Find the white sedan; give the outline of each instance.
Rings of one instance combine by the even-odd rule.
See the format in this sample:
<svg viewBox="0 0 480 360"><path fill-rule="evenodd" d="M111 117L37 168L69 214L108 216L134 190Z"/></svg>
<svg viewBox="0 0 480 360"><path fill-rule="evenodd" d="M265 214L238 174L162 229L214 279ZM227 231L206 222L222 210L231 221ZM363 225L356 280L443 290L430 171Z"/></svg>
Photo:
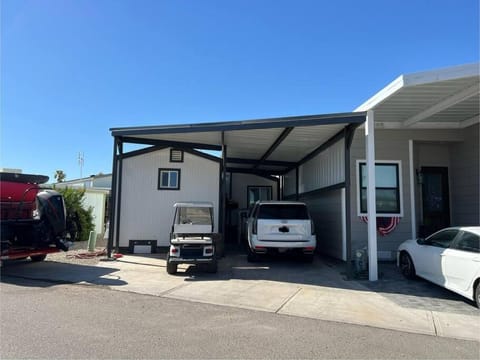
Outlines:
<svg viewBox="0 0 480 360"><path fill-rule="evenodd" d="M408 278L421 277L438 285L446 288L476 302L480 309L480 227L450 227L439 231L424 239L408 240L399 245L397 256L397 263L403 275Z"/></svg>

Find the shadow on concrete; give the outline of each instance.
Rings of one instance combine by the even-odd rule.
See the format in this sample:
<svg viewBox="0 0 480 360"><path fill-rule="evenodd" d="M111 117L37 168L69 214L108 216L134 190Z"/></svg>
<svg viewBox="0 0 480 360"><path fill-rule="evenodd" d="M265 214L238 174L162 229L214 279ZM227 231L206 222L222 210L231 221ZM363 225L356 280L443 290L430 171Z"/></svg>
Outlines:
<svg viewBox="0 0 480 360"><path fill-rule="evenodd" d="M24 286L45 287L61 284L74 284L83 283L108 286L119 286L126 285L126 282L111 274L118 271L118 269L98 266L81 265L49 261L35 263L28 260L4 262L1 271L0 280L2 283L15 284Z"/></svg>
<svg viewBox="0 0 480 360"><path fill-rule="evenodd" d="M236 279L245 280L262 280L278 282L284 282L362 291L372 291L385 297L403 307L434 311L449 312L470 315L478 315L479 311L473 302L448 290L422 279L410 280L404 278L396 267L395 263L379 263L379 281L371 282L366 279L348 280L346 276L346 264L339 260L317 255L313 263L306 263L294 257L286 256L265 256L259 262L249 263L245 254L237 251L228 253L219 263L219 270L217 274L210 274L203 271L202 267L192 266L188 267L185 272L179 272L176 276L184 276L186 282L201 281L212 281Z"/></svg>

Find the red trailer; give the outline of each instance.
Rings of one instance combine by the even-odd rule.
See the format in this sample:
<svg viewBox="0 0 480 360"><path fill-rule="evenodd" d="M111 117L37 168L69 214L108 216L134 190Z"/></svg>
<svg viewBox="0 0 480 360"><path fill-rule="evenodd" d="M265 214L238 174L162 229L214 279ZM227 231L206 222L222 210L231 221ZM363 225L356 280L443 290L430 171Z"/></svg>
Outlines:
<svg viewBox="0 0 480 360"><path fill-rule="evenodd" d="M40 186L48 181L49 176L0 172L0 218L1 232L0 255L1 260L26 258L30 257L32 261L43 261L48 253L68 250L68 244L65 240L66 231L66 212L63 197L57 191L44 188Z"/></svg>

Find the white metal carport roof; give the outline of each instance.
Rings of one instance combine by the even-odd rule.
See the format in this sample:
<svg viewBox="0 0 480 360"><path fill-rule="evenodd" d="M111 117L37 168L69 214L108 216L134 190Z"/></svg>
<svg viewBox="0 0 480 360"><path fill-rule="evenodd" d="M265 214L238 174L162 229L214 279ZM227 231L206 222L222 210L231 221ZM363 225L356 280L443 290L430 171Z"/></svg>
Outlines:
<svg viewBox="0 0 480 360"><path fill-rule="evenodd" d="M479 122L480 99L479 92L480 67L478 63L463 65L430 71L409 74L400 76L357 108L354 110L362 112L370 110L375 110L376 128L398 129L424 128L464 128Z"/></svg>

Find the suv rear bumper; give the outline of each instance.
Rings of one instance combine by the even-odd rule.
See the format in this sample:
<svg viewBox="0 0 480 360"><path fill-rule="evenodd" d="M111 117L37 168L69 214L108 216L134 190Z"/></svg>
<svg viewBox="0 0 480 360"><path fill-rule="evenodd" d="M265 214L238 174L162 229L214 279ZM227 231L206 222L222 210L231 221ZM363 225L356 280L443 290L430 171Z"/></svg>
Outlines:
<svg viewBox="0 0 480 360"><path fill-rule="evenodd" d="M316 246L316 239L315 235L310 236L305 239L293 241L277 240L258 240L257 236L253 235L249 241L249 246L252 251L259 254L264 253L271 251L275 251L279 252L292 250L295 251L301 251L305 254L313 254L315 250Z"/></svg>

